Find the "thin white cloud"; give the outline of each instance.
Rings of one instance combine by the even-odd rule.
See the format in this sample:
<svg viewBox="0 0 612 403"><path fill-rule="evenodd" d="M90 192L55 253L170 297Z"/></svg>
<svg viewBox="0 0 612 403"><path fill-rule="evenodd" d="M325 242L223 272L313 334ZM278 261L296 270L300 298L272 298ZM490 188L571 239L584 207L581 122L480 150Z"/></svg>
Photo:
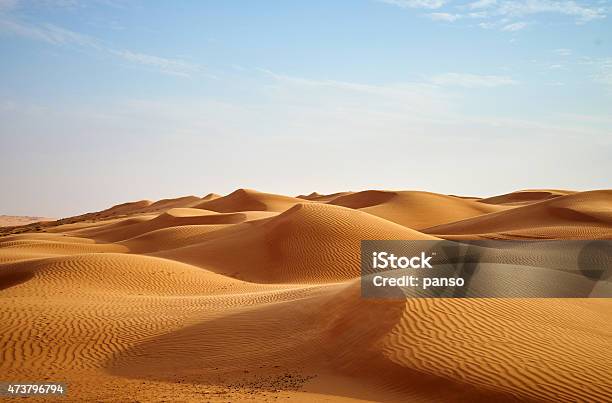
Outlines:
<svg viewBox="0 0 612 403"><path fill-rule="evenodd" d="M278 81L298 84L302 86L323 87L340 90L390 96L402 96L422 90L428 89L426 85L411 83L407 84L379 85L333 80L327 80L313 79L291 76L280 74L264 69L257 69L261 72L273 78Z"/></svg>
<svg viewBox="0 0 612 403"><path fill-rule="evenodd" d="M495 10L495 14L508 17L518 17L537 14L548 13L559 14L569 16L576 17L578 22L582 23L597 19L606 18L605 8L600 6L581 5L572 0L511 0L500 3Z"/></svg>
<svg viewBox="0 0 612 403"><path fill-rule="evenodd" d="M280 82L289 83L303 87L322 87L337 90L363 93L365 94L383 96L389 98L401 98L410 97L417 101L425 94L431 94L436 93L436 97L441 95L432 90L433 88L443 86L455 86L468 88L487 87L489 88L517 84L517 81L507 76L487 75L460 73L446 73L437 75L430 78L425 82L392 84L384 85L377 85L331 80L319 80L283 75L264 69L257 69L261 72L271 77Z"/></svg>
<svg viewBox="0 0 612 403"><path fill-rule="evenodd" d="M467 88L488 88L511 85L517 84L517 81L507 76L485 75L458 73L445 73L432 77L430 80L433 84L441 86L455 86Z"/></svg>
<svg viewBox="0 0 612 403"><path fill-rule="evenodd" d="M604 58L606 59L598 60L597 65L598 71L595 77L596 81L610 86L612 87L612 58Z"/></svg>
<svg viewBox="0 0 612 403"><path fill-rule="evenodd" d="M406 121L423 120L440 122L440 111L447 110L451 101L455 96L444 91L440 88L427 82L408 82L377 84L345 81L316 79L285 75L262 69L257 69L272 79L271 85L267 85L268 96L276 98L280 103L288 106L292 105L315 110L319 113L323 111L350 121L352 116L367 116L374 119L373 123L376 127L388 119Z"/></svg>
<svg viewBox="0 0 612 403"><path fill-rule="evenodd" d="M467 4L468 8L473 9L482 9L489 8L496 4L498 2L495 0L480 0Z"/></svg>
<svg viewBox="0 0 612 403"><path fill-rule="evenodd" d="M111 53L128 61L148 66L153 67L164 73L174 75L187 77L194 73L198 72L200 70L199 66L177 59L170 59L141 53L137 53L127 50L111 50Z"/></svg>
<svg viewBox="0 0 612 403"><path fill-rule="evenodd" d="M540 14L556 14L574 18L577 24L583 24L594 20L606 18L609 8L604 6L604 0L587 3L579 3L573 0L477 0L466 4L454 6L454 10L464 10L460 13L453 13L443 10L439 12L427 14L432 20L449 22L467 18L478 19L487 19L478 25L484 28L497 28L503 31L515 31L525 28L527 23L515 20ZM376 1L404 8L439 9L450 3L446 0L376 0Z"/></svg>
<svg viewBox="0 0 612 403"><path fill-rule="evenodd" d="M50 24L43 24L38 26L24 23L14 19L0 17L0 33L5 33L33 40L45 42L54 45L64 45L73 44L81 46L95 46L95 41L90 37Z"/></svg>
<svg viewBox="0 0 612 403"><path fill-rule="evenodd" d="M447 0L377 0L380 2L396 6L403 8L409 8L432 9L437 9L447 4Z"/></svg>
<svg viewBox="0 0 612 403"><path fill-rule="evenodd" d="M117 57L128 62L153 68L162 73L179 76L187 77L202 70L199 66L179 59L174 59L151 55L124 49L118 49L105 45L100 41L92 37L51 24L41 24L37 25L24 22L9 16L4 17L0 16L0 33L16 36L45 43L56 46L76 46L87 49L91 49Z"/></svg>
<svg viewBox="0 0 612 403"><path fill-rule="evenodd" d="M527 25L527 23L525 22L518 22L514 23L508 24L502 27L502 31L506 31L513 32L518 31L524 29Z"/></svg>
<svg viewBox="0 0 612 403"><path fill-rule="evenodd" d="M571 49L563 48L558 48L560 49L555 49L554 52L555 53L558 55L566 57L572 55L572 51Z"/></svg>
<svg viewBox="0 0 612 403"><path fill-rule="evenodd" d="M431 19L435 21L442 21L453 22L461 18L461 16L457 14L443 13L431 13L426 15Z"/></svg>
<svg viewBox="0 0 612 403"><path fill-rule="evenodd" d="M483 23L479 23L478 26L484 29L492 29L497 25L491 22L481 22Z"/></svg>
<svg viewBox="0 0 612 403"><path fill-rule="evenodd" d="M590 72L590 76L595 83L609 85L612 90L612 57L602 57L604 58L584 56L578 59L579 65L587 67Z"/></svg>

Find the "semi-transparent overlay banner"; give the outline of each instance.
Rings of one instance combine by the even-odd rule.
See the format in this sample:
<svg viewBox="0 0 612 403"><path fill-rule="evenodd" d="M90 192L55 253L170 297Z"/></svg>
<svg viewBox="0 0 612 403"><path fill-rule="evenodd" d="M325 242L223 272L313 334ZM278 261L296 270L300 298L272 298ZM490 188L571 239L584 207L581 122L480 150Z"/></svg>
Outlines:
<svg viewBox="0 0 612 403"><path fill-rule="evenodd" d="M444 240L433 241L363 240L361 244L361 284L362 296L366 298L591 298L612 298L612 240L578 240L530 241L500 240L455 241Z"/></svg>

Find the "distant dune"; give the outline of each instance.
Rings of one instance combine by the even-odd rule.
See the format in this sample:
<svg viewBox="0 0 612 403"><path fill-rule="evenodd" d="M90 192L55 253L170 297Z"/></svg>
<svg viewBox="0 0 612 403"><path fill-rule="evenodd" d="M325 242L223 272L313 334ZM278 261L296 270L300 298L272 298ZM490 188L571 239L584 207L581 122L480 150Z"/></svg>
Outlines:
<svg viewBox="0 0 612 403"><path fill-rule="evenodd" d="M330 205L314 204L297 204L281 214L268 219L242 225L222 231L219 236L197 244L158 253L157 256L188 263L214 271L235 276L253 282L316 283L346 280L359 276L359 247L361 239L432 239L436 238L359 211Z"/></svg>
<svg viewBox="0 0 612 403"><path fill-rule="evenodd" d="M0 227L20 226L38 222L54 221L56 219L44 217L30 216L18 216L0 215Z"/></svg>
<svg viewBox="0 0 612 403"><path fill-rule="evenodd" d="M294 205L304 201L297 198L266 193L257 192L253 190L240 189L226 196L205 201L195 206L197 208L220 212L258 211L272 211L281 212Z"/></svg>
<svg viewBox="0 0 612 403"><path fill-rule="evenodd" d="M574 191L562 190L523 190L479 200L480 202L490 204L512 205L529 204L534 202L546 200L575 193L578 193Z"/></svg>
<svg viewBox="0 0 612 403"><path fill-rule="evenodd" d="M612 301L608 299L434 299L377 300L361 298L359 261L361 240L512 239L612 239L612 189L583 192L540 189L519 191L483 199L423 192L374 190L287 196L240 189L226 195L189 196L157 201L142 200L52 222L31 223L41 217L18 217L0 231L0 381L49 380L67 382L71 401L238 401L421 401L425 402L612 401Z"/></svg>
<svg viewBox="0 0 612 403"><path fill-rule="evenodd" d="M404 191L374 191L370 190L341 196L331 200L330 204L338 205L361 210L411 228L420 229L482 215L488 213L504 210L508 207L489 205L458 197L426 192Z"/></svg>
<svg viewBox="0 0 612 403"><path fill-rule="evenodd" d="M612 239L612 190L599 190L587 192L570 193L553 197L544 197L542 201L537 200L527 204L520 204L510 209L424 229L424 232L440 236L449 235L459 235L466 238L479 237L485 238L552 239Z"/></svg>

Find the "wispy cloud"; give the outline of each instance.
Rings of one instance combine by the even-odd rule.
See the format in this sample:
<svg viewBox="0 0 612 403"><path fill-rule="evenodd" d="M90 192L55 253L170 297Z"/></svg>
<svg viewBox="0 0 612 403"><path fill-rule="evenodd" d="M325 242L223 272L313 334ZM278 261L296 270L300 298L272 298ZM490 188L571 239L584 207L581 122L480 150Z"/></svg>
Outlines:
<svg viewBox="0 0 612 403"><path fill-rule="evenodd" d="M39 25L27 24L11 18L4 18L0 16L0 32L13 35L54 45L65 45L72 44L82 46L97 47L96 41L92 38L51 24L43 24Z"/></svg>
<svg viewBox="0 0 612 403"><path fill-rule="evenodd" d="M490 7L496 4L498 0L479 0L468 4L467 7L471 9L485 9Z"/></svg>
<svg viewBox="0 0 612 403"><path fill-rule="evenodd" d="M484 75L460 73L445 73L432 77L430 80L433 84L443 86L455 86L467 88L489 88L517 84L518 82L510 77L493 75Z"/></svg>
<svg viewBox="0 0 612 403"><path fill-rule="evenodd" d="M318 113L322 111L349 121L354 120L354 116L367 116L373 119L372 125L378 126L389 119L404 121L408 120L412 121L422 119L439 122L439 111L447 110L455 95L446 92L428 82L405 82L378 84L346 81L317 79L300 77L281 74L267 70L258 70L273 80L268 87L271 95L283 104L311 108Z"/></svg>
<svg viewBox="0 0 612 403"><path fill-rule="evenodd" d="M485 29L491 29L495 28L496 24L491 22L482 22L478 24L479 27Z"/></svg>
<svg viewBox="0 0 612 403"><path fill-rule="evenodd" d="M599 60L597 64L598 66L598 71L595 77L597 81L612 87L612 58L604 58L606 59Z"/></svg>
<svg viewBox="0 0 612 403"><path fill-rule="evenodd" d="M104 53L128 62L148 67L165 74L188 77L202 70L200 66L182 60L146 54L125 49L118 49L107 45L95 38L48 23L37 24L27 23L11 16L0 14L0 34L6 34L46 43L55 46L74 46Z"/></svg>
<svg viewBox="0 0 612 403"><path fill-rule="evenodd" d="M384 3L405 8L438 9L447 6L439 12L427 14L432 20L441 21L455 21L459 19L484 19L488 21L477 24L484 28L497 28L503 31L513 32L525 28L527 23L515 20L540 14L556 14L574 18L576 24L583 24L594 20L606 18L607 9L602 1L598 1L587 3L578 3L573 0L478 0L462 5L454 5L445 0L376 0ZM457 13L458 9L463 12Z"/></svg>
<svg viewBox="0 0 612 403"><path fill-rule="evenodd" d="M572 55L572 51L571 49L563 48L558 48L560 49L555 49L554 52L555 53L560 56L564 56L565 57L570 56Z"/></svg>
<svg viewBox="0 0 612 403"><path fill-rule="evenodd" d="M345 91L349 91L384 95L388 96L395 95L399 95L403 96L415 91L417 88L423 90L426 86L416 83L391 84L387 85L379 85L351 82L346 81L330 80L312 79L292 76L276 73L266 69L257 69L261 72L278 81L288 82L305 86L334 88Z"/></svg>
<svg viewBox="0 0 612 403"><path fill-rule="evenodd" d="M605 18L606 16L604 7L597 5L581 5L572 0L564 0L560 1L556 0L511 0L499 3L495 10L495 14L510 17L518 17L537 14L546 13L560 14L577 18L577 22L582 23L597 19Z"/></svg>
<svg viewBox="0 0 612 403"><path fill-rule="evenodd" d="M432 9L437 9L447 4L447 0L377 0L380 2L396 6L403 8L409 8Z"/></svg>
<svg viewBox="0 0 612 403"><path fill-rule="evenodd" d="M453 22L461 18L461 15L456 14L444 13L431 13L426 15L431 19L435 21L442 21Z"/></svg>
<svg viewBox="0 0 612 403"><path fill-rule="evenodd" d="M508 24L502 27L501 31L506 31L513 32L521 30L528 26L526 22L517 22L515 23Z"/></svg>
<svg viewBox="0 0 612 403"><path fill-rule="evenodd" d="M155 68L164 73L174 75L187 77L201 70L200 66L177 59L172 59L140 53L136 53L128 50L110 50L111 53L127 61Z"/></svg>
<svg viewBox="0 0 612 403"><path fill-rule="evenodd" d="M589 74L594 82L599 84L603 84L607 86L612 90L612 57L589 57L585 56L580 58L578 62L580 65L588 67Z"/></svg>

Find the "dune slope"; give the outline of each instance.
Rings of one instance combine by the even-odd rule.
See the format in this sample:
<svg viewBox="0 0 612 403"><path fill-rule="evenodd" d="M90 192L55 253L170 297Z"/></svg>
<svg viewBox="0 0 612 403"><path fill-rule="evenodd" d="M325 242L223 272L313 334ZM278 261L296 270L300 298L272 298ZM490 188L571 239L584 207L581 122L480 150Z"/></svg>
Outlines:
<svg viewBox="0 0 612 403"><path fill-rule="evenodd" d="M557 239L612 239L612 190L607 190L575 193L521 206L508 210L484 215L448 224L422 229L426 233L444 236L456 236L496 238L534 238Z"/></svg>
<svg viewBox="0 0 612 403"><path fill-rule="evenodd" d="M281 212L298 203L304 202L304 200L286 196L264 193L246 189L239 189L226 196L205 201L193 207L224 213L246 211L270 211Z"/></svg>
<svg viewBox="0 0 612 403"><path fill-rule="evenodd" d="M471 200L428 192L408 191L376 191L372 190L341 196L328 203L361 210L368 213L413 229L420 229L473 217L506 209L508 207L488 205Z"/></svg>
<svg viewBox="0 0 612 403"><path fill-rule="evenodd" d="M522 205L545 200L552 199L557 197L576 193L575 191L561 190L537 189L539 190L525 190L517 191L506 194L483 199L478 200L481 202L487 204L506 205Z"/></svg>
<svg viewBox="0 0 612 403"><path fill-rule="evenodd" d="M318 283L345 280L359 276L359 253L360 241L364 239L437 239L431 236L423 234L369 214L341 207L322 204L298 204L278 216L252 224L245 224L205 242L173 250L165 251L155 255L192 264L254 282L313 282Z"/></svg>

